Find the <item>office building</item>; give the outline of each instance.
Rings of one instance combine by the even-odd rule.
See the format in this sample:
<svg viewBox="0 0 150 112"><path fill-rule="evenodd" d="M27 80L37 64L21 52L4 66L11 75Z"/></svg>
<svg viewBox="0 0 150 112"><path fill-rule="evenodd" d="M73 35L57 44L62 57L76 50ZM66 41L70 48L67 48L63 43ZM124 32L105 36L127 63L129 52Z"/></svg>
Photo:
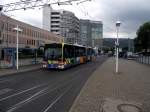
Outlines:
<svg viewBox="0 0 150 112"><path fill-rule="evenodd" d="M13 29L17 27L17 24L21 30L22 28L22 31L18 33L19 44L19 48L27 48L36 49L43 45L47 43L58 42L62 42L62 37L59 36L48 31L38 28L22 22L11 18L7 16L3 15L1 15L0 18L0 60L2 56L2 50L6 48L16 48L16 36L17 34L15 30Z"/></svg>
<svg viewBox="0 0 150 112"><path fill-rule="evenodd" d="M91 34L92 42L92 46L94 47L101 48L102 47L103 33L103 25L101 21L91 21L91 32L92 36Z"/></svg>
<svg viewBox="0 0 150 112"><path fill-rule="evenodd" d="M80 22L80 40L82 40L82 44L88 46L94 47L101 48L102 44L103 36L103 25L101 21L94 21L81 19Z"/></svg>
<svg viewBox="0 0 150 112"><path fill-rule="evenodd" d="M58 35L60 35L65 38L64 39L66 43L71 43L71 44L75 43L79 43L80 42L79 33L79 20L72 12L64 10L55 10L53 9L49 6L45 6L43 9L43 27L44 29L54 33Z"/></svg>

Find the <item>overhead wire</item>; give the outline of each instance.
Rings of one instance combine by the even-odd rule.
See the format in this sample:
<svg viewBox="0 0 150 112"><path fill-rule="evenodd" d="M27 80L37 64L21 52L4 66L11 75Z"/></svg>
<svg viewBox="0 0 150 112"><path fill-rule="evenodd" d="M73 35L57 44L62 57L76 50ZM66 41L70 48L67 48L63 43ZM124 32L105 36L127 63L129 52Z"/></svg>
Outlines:
<svg viewBox="0 0 150 112"><path fill-rule="evenodd" d="M75 8L76 8L86 15L85 16L88 16L89 18L93 18L88 12L86 12L86 9L85 7L84 4L78 5L78 8L76 7ZM104 24L104 28L106 27L108 31L109 30L110 32L114 32L114 28L111 28L111 27L105 24ZM82 10L80 6L82 6L84 9ZM83 10L85 10L83 11ZM78 8L79 8L79 9Z"/></svg>

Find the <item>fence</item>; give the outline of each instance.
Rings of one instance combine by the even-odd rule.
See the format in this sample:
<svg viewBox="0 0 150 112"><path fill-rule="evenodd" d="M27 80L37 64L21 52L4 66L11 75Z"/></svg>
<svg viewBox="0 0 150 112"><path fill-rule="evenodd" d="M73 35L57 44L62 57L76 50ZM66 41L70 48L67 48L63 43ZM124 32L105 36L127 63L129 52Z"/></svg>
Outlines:
<svg viewBox="0 0 150 112"><path fill-rule="evenodd" d="M29 65L34 64L41 63L42 61L43 55L43 51L36 49L24 48L20 48L19 51L19 63L18 61L19 66ZM14 48L2 48L4 49L0 50L1 54L0 59L0 68L11 68L16 66L16 49Z"/></svg>
<svg viewBox="0 0 150 112"><path fill-rule="evenodd" d="M29 65L41 63L43 59L42 58L38 58L35 60L34 58L31 58L27 59L19 59L19 63L18 61L19 66ZM14 66L12 62L4 60L0 60L0 68L10 68L16 66L16 62L15 60Z"/></svg>
<svg viewBox="0 0 150 112"><path fill-rule="evenodd" d="M140 55L137 59L136 57L136 61L137 61L144 64L149 64L150 66L150 56L146 56Z"/></svg>

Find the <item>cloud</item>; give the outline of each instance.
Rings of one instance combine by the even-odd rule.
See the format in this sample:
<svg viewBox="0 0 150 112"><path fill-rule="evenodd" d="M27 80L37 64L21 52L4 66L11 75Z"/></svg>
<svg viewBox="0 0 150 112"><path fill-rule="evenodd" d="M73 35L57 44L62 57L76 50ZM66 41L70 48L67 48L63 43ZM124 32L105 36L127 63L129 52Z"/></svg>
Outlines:
<svg viewBox="0 0 150 112"><path fill-rule="evenodd" d="M75 5L77 4L62 6L53 5L53 8L56 9L63 9L68 10L74 12L77 17L81 19L81 18L95 20L103 21L104 27L104 37L115 37L116 28L115 26L115 22L119 19L122 23L120 27L120 37L133 38L136 36L135 34L140 25L141 25L145 22L149 21L150 19L150 9L149 0L93 0L90 2L84 2L83 4ZM31 24L35 26L41 27L42 23L42 11L37 9L31 10L32 9L25 11L19 11L11 12L11 14L15 15L17 19ZM13 0L7 0L7 3L11 1L15 1Z"/></svg>
<svg viewBox="0 0 150 112"><path fill-rule="evenodd" d="M12 16L11 17L21 21L29 24L37 27L42 28L42 10L40 9L41 10L37 9L32 10L34 9L29 9L27 10L24 11L24 10L10 12L8 15Z"/></svg>
<svg viewBox="0 0 150 112"><path fill-rule="evenodd" d="M95 17L100 18L101 16L104 23L105 30L107 33L110 28L111 30L115 29L115 21L119 19L122 23L121 28L120 26L120 31L125 34L124 36L131 34L129 38L133 38L133 35L135 38L135 33L139 27L141 25L145 22L149 21L150 19L150 13L149 0L113 0L109 1L99 0L101 1L97 1L97 2L102 4L102 6L103 7L99 8L103 10L103 13L98 14L100 15L95 15ZM106 27L105 25L106 23Z"/></svg>

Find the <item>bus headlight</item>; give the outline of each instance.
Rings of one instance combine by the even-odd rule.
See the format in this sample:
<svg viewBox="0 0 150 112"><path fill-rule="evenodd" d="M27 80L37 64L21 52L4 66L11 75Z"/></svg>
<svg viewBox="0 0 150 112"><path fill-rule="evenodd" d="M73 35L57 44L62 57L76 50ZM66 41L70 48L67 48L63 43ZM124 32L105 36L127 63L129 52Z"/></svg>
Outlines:
<svg viewBox="0 0 150 112"><path fill-rule="evenodd" d="M46 68L48 66L45 64L43 64L43 68Z"/></svg>
<svg viewBox="0 0 150 112"><path fill-rule="evenodd" d="M58 68L60 69L64 69L64 65L59 65Z"/></svg>

